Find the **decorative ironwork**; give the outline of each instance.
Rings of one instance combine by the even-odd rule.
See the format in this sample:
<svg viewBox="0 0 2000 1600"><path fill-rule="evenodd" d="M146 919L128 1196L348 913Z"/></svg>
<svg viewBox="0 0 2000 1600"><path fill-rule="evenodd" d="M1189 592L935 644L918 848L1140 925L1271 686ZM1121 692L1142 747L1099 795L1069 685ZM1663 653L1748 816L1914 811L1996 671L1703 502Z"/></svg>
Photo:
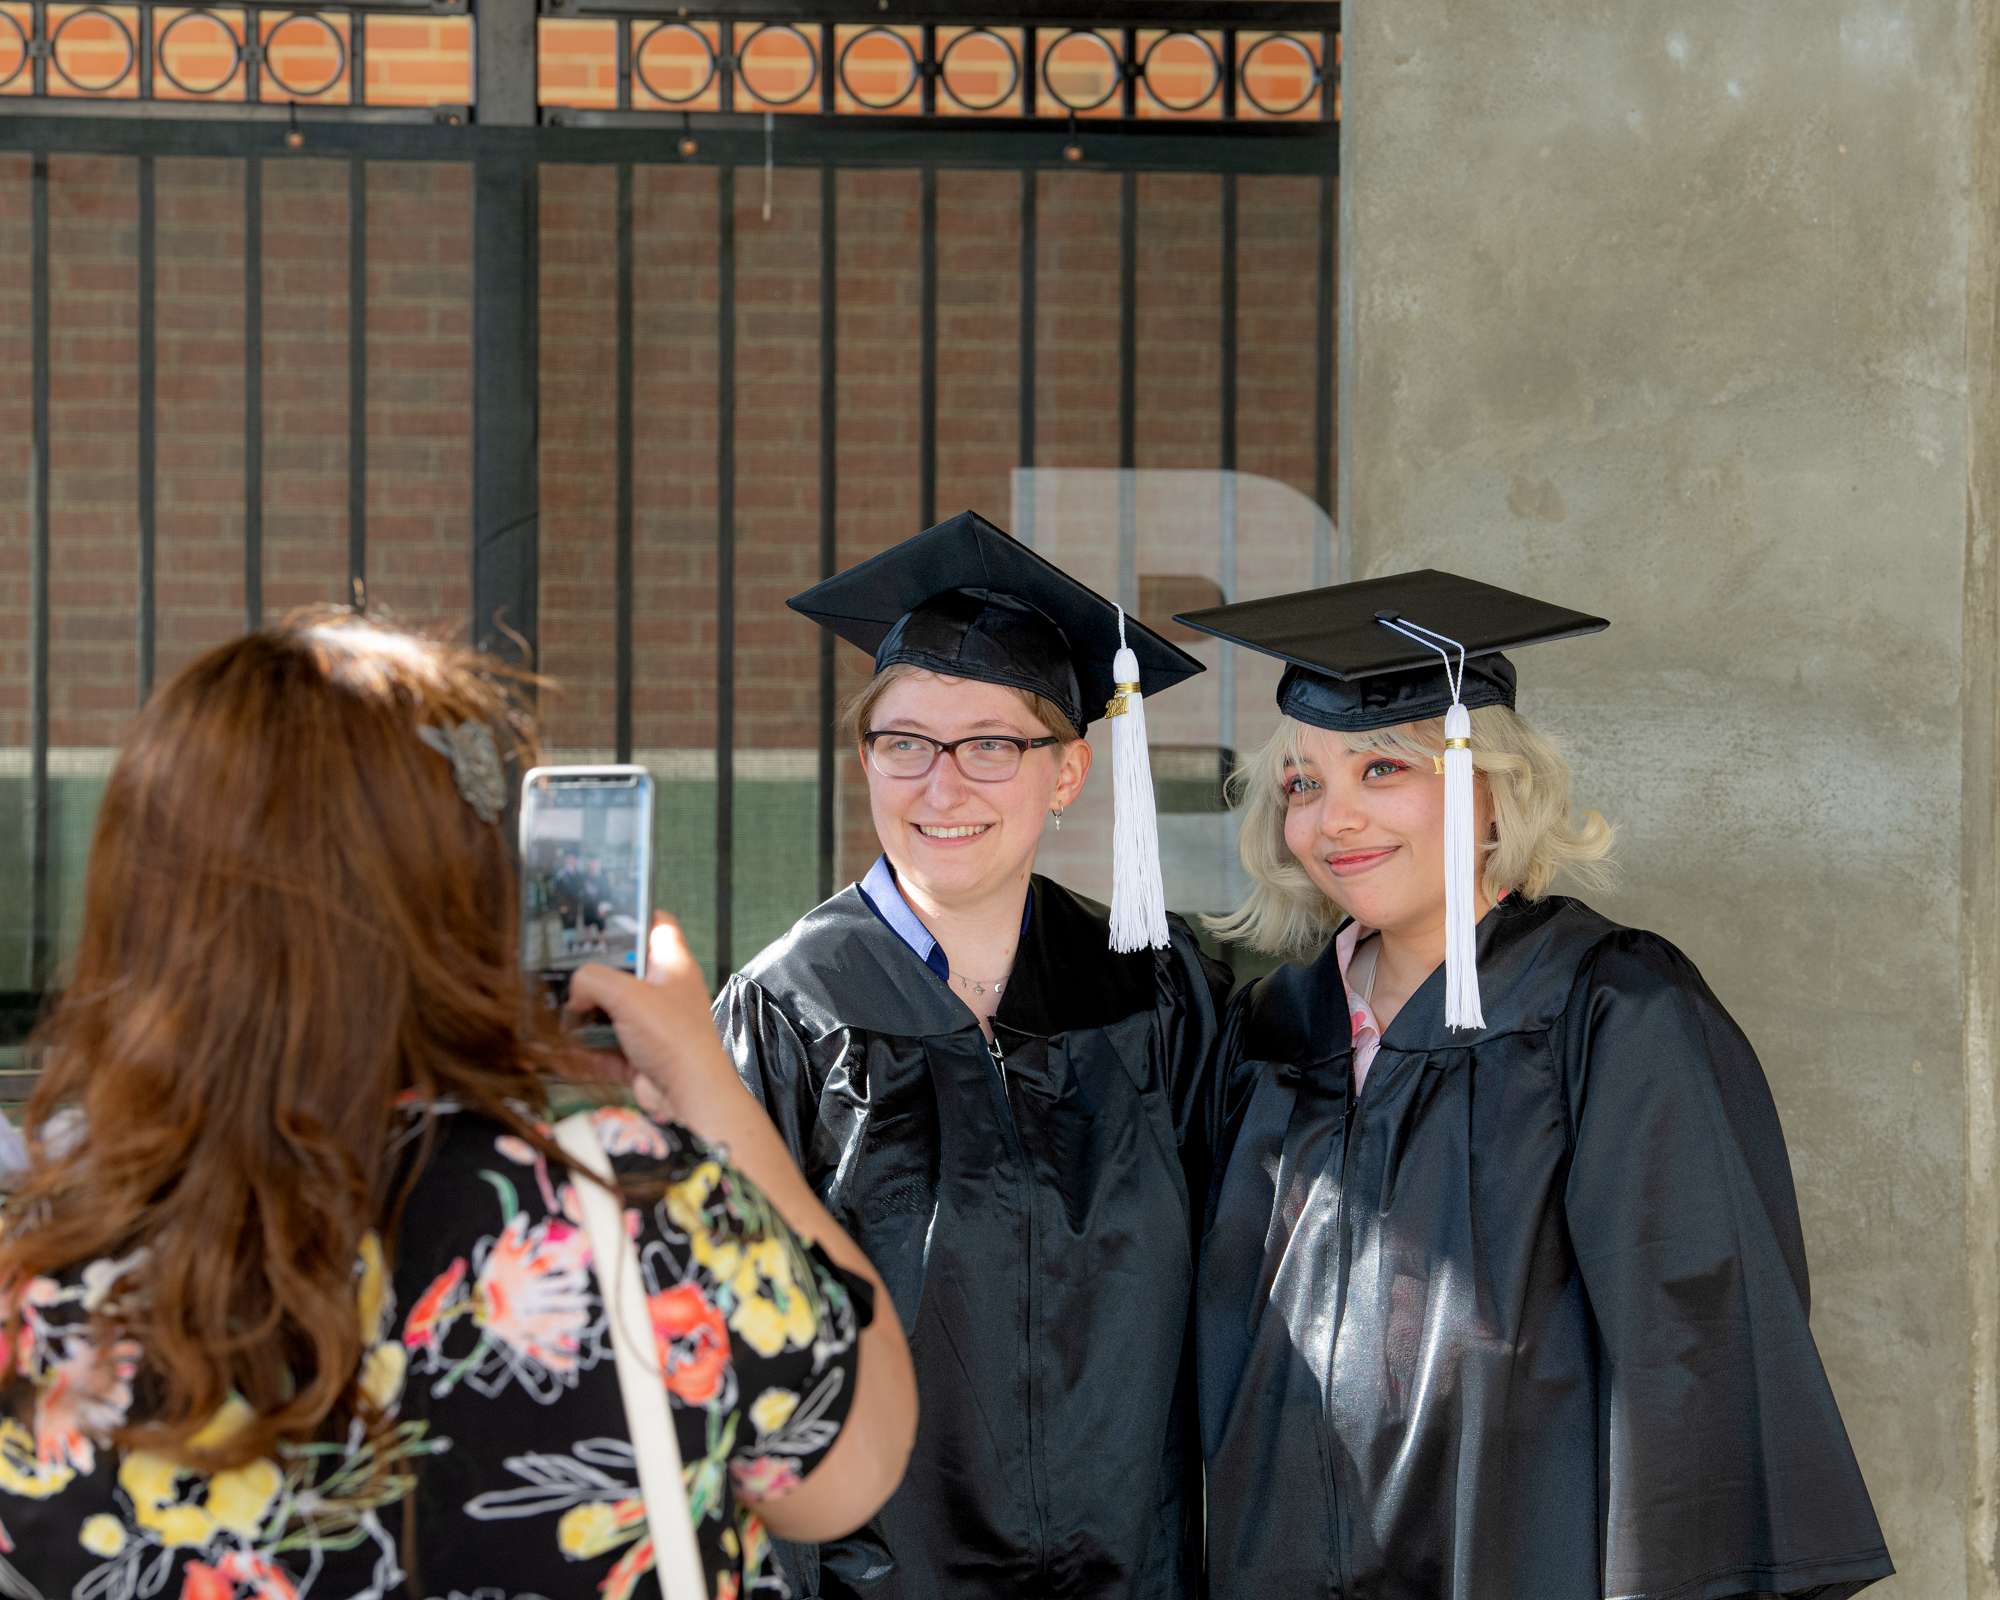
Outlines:
<svg viewBox="0 0 2000 1600"><path fill-rule="evenodd" d="M99 0L73 7L40 0L0 0L0 110L77 110L87 103L96 113L267 116L293 106L336 107L349 114L417 116L463 122L472 96L472 25L467 0L351 0L336 6L278 4L265 0L234 0L227 4L171 4L164 0ZM396 71L416 61L423 69L413 82L400 81Z"/></svg>
<svg viewBox="0 0 2000 1600"><path fill-rule="evenodd" d="M1110 14L1064 16L1047 5L1023 5L1003 18L952 13L951 20L908 21L908 0L896 0L895 21L855 4L804 16L775 0L756 11L718 1L661 15L658 0L541 0L544 121L587 126L635 114L815 113L819 115L1211 122L1337 121L1338 5L1219 3L1198 12L1180 0L1161 0L1156 8L1106 6Z"/></svg>

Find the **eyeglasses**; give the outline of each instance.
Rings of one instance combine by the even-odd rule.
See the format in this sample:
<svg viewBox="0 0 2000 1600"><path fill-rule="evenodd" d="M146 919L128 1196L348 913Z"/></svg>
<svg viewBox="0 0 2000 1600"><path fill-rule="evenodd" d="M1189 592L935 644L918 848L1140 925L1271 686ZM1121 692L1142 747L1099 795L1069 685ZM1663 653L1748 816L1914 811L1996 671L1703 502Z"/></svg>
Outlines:
<svg viewBox="0 0 2000 1600"><path fill-rule="evenodd" d="M959 773L968 780L979 782L1002 782L1017 775L1026 751L1062 743L1055 735L1035 738L985 734L944 742L901 730L866 730L861 737L872 766L883 777L911 780L929 775L941 754L950 756Z"/></svg>

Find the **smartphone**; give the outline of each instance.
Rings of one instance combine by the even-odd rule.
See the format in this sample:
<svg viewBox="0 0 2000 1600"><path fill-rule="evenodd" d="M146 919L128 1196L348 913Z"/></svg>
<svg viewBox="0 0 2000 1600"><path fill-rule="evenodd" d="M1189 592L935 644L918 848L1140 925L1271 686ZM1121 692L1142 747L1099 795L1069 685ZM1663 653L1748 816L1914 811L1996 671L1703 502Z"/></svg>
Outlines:
<svg viewBox="0 0 2000 1600"><path fill-rule="evenodd" d="M521 958L525 969L539 978L547 1004L558 1009L566 1002L571 975L586 962L601 962L637 976L643 976L651 912L654 780L644 768L630 765L538 766L524 775L519 827L522 897Z"/></svg>

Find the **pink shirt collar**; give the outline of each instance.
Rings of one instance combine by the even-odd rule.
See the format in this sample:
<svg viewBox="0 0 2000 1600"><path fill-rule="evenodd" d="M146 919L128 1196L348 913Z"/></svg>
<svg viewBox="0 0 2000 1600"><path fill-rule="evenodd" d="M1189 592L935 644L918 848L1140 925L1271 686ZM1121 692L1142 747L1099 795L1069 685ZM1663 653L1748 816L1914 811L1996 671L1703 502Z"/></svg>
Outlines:
<svg viewBox="0 0 2000 1600"><path fill-rule="evenodd" d="M1353 1043L1355 1089L1359 1093L1380 1046L1382 1031L1369 1002L1356 994L1347 977L1355 952L1362 940L1376 931L1351 920L1336 936L1335 951L1346 995Z"/></svg>

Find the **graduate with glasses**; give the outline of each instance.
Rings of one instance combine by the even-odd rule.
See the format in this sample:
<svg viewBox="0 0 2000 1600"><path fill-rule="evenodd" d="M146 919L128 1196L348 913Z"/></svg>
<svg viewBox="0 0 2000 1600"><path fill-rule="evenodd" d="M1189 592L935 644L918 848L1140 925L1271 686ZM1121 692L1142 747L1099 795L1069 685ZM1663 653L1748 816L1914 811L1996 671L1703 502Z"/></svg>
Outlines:
<svg viewBox="0 0 2000 1600"><path fill-rule="evenodd" d="M1092 762L1082 729L1107 712L1141 722L1140 700L1200 670L1197 662L969 511L815 587L790 604L872 655L877 672L847 711L843 732L864 773L882 854L863 879L812 911L727 983L714 1008L725 1043L824 1202L880 1269L912 1342L920 1388L920 1433L905 1485L861 1536L783 1555L797 1594L894 1600L1016 1596L1151 1600L1191 1593L1198 1565L1200 1500L1188 1330L1193 1286L1193 1225L1207 1181L1201 1113L1228 975L1160 905L1152 816L1119 813L1123 860L1112 912L1033 872L1038 840L1078 801Z"/></svg>
<svg viewBox="0 0 2000 1600"><path fill-rule="evenodd" d="M1221 1061L1218 1151L1199 1271L1200 1408L1209 1473L1208 1595L1217 1600L1843 1600L1893 1570L1809 1330L1806 1261L1785 1143L1756 1054L1688 959L1658 934L1619 926L1551 885L1602 884L1611 831L1598 814L1572 815L1568 765L1514 710L1515 670L1500 650L1597 631L1603 620L1447 574L1421 571L1213 609L1176 620L1286 661L1273 737L1238 770L1242 859L1255 888L1217 932L1296 960L1246 988L1232 1008Z"/></svg>

